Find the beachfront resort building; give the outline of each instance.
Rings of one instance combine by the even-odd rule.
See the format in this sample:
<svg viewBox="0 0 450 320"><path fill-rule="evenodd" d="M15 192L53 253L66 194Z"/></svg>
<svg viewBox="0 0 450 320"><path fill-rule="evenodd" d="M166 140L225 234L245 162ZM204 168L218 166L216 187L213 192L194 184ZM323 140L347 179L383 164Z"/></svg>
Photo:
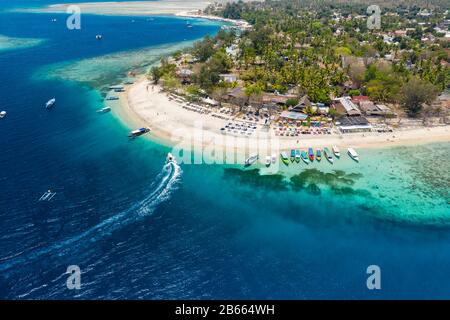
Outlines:
<svg viewBox="0 0 450 320"><path fill-rule="evenodd" d="M340 113L345 114L348 116L361 116L361 112L356 105L356 104L353 103L351 98L349 97L340 97L342 98L337 98L333 100L333 102L332 107L337 111Z"/></svg>
<svg viewBox="0 0 450 320"><path fill-rule="evenodd" d="M351 117L347 116L340 119L336 124L341 133L346 133L367 132L373 131L372 130L372 126L366 118L359 116L355 116Z"/></svg>

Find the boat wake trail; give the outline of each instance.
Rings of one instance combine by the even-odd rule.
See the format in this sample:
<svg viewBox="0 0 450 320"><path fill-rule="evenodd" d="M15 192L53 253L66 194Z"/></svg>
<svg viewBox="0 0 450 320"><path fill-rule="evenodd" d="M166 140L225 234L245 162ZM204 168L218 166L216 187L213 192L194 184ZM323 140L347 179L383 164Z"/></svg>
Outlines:
<svg viewBox="0 0 450 320"><path fill-rule="evenodd" d="M0 263L0 271L5 271L17 265L32 261L45 254L56 253L61 256L72 244L79 244L84 241L94 242L99 239L108 235L115 231L120 229L153 213L159 204L169 199L174 190L176 190L182 171L178 164L171 162L165 165L162 171L157 177L151 187L152 191L147 197L134 205L130 208L102 221L102 222L79 234L68 239L15 258Z"/></svg>

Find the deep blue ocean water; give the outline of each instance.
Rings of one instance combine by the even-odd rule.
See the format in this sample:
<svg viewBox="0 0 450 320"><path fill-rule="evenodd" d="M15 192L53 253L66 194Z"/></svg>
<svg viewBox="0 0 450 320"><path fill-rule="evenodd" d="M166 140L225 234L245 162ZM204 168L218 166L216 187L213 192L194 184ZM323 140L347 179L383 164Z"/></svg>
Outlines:
<svg viewBox="0 0 450 320"><path fill-rule="evenodd" d="M118 299L203 298L365 298L450 298L450 237L448 143L380 150L360 150L363 159L359 165L344 157L333 170L324 162L306 170L299 165L279 175L262 176L255 170L218 166L198 165L164 166L166 148L146 139L129 141L126 136L130 128L110 114L100 115L94 111L102 106L103 87L115 83L125 72L119 68L116 75L96 78L94 82L67 81L60 77L43 77L42 73L58 68L63 75L67 63L102 61L102 57L126 51L142 53L143 48L155 48L215 33L220 26L202 22L189 30L182 19L156 17L150 21L142 17L83 16L81 32L65 29L64 15L0 12L0 35L12 38L45 39L37 45L0 52L0 109L8 111L7 118L0 120L0 299ZM366 267L373 264L379 265L382 272L382 290L371 291L366 288ZM78 265L82 272L81 290L67 290L65 269L70 265ZM44 203L36 201L49 187L57 193L52 202ZM0 7L39 5L44 1L8 2ZM53 96L58 100L54 110L46 111L43 104ZM99 32L105 37L100 43L94 39Z"/></svg>

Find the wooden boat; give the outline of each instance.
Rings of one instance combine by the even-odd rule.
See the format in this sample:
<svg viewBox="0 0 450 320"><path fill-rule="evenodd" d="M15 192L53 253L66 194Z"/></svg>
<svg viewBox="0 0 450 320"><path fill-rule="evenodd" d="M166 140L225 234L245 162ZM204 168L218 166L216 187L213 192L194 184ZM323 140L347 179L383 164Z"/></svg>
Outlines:
<svg viewBox="0 0 450 320"><path fill-rule="evenodd" d="M323 151L324 151L324 154L327 160L332 164L334 163L334 159L333 159L331 151L326 147L325 147Z"/></svg>
<svg viewBox="0 0 450 320"><path fill-rule="evenodd" d="M357 152L352 148L348 148L348 153L351 158L356 161L359 162L359 156Z"/></svg>
<svg viewBox="0 0 450 320"><path fill-rule="evenodd" d="M300 150L296 149L298 150L295 150L295 160L298 164L300 161L301 157Z"/></svg>
<svg viewBox="0 0 450 320"><path fill-rule="evenodd" d="M333 146L332 148L334 155L338 158L340 158L340 151L338 147L337 146Z"/></svg>
<svg viewBox="0 0 450 320"><path fill-rule="evenodd" d="M308 156L310 161L313 162L314 160L314 152L312 148L309 148L308 151Z"/></svg>
<svg viewBox="0 0 450 320"><path fill-rule="evenodd" d="M293 148L290 152L290 158L291 162L294 162L295 160L295 151Z"/></svg>
<svg viewBox="0 0 450 320"><path fill-rule="evenodd" d="M316 152L316 160L320 162L322 157L322 154L320 149L317 149Z"/></svg>
<svg viewBox="0 0 450 320"><path fill-rule="evenodd" d="M303 161L307 164L311 163L310 162L308 157L308 153L307 155L306 151L302 151L301 153L301 157Z"/></svg>
<svg viewBox="0 0 450 320"><path fill-rule="evenodd" d="M289 159L287 153L288 152L284 152L284 151L280 153L280 156L283 163L287 165L289 164Z"/></svg>

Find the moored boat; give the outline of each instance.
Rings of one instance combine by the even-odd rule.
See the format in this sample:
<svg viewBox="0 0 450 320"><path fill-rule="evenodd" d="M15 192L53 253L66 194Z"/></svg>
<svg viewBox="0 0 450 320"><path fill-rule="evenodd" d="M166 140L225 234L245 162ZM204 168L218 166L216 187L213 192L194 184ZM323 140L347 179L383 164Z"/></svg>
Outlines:
<svg viewBox="0 0 450 320"><path fill-rule="evenodd" d="M115 100L119 100L119 98L114 96L109 96L111 97L107 97L106 100L110 101Z"/></svg>
<svg viewBox="0 0 450 320"><path fill-rule="evenodd" d="M310 160L309 162L308 153L307 155L306 151L303 150L301 153L301 157L303 161L307 164L309 164Z"/></svg>
<svg viewBox="0 0 450 320"><path fill-rule="evenodd" d="M259 155L253 155L251 156L245 160L245 166L250 166L254 163L259 159Z"/></svg>
<svg viewBox="0 0 450 320"><path fill-rule="evenodd" d="M277 155L276 154L272 154L271 158L272 164L275 164L276 163Z"/></svg>
<svg viewBox="0 0 450 320"><path fill-rule="evenodd" d="M271 156L266 156L265 164L267 168L268 167L271 165Z"/></svg>
<svg viewBox="0 0 450 320"><path fill-rule="evenodd" d="M351 158L356 161L359 162L359 156L357 152L352 148L348 148L348 153Z"/></svg>
<svg viewBox="0 0 450 320"><path fill-rule="evenodd" d="M311 162L315 161L314 160L314 152L312 148L308 148L308 157Z"/></svg>
<svg viewBox="0 0 450 320"><path fill-rule="evenodd" d="M56 102L56 99L54 98L50 99L46 104L46 109L49 109L53 107Z"/></svg>
<svg viewBox="0 0 450 320"><path fill-rule="evenodd" d="M322 153L320 149L317 149L316 152L316 160L320 162L322 157Z"/></svg>
<svg viewBox="0 0 450 320"><path fill-rule="evenodd" d="M280 153L280 156L283 163L287 165L289 164L289 160L287 152L284 151Z"/></svg>
<svg viewBox="0 0 450 320"><path fill-rule="evenodd" d="M295 151L293 148L290 152L290 158L291 162L294 162L295 160Z"/></svg>
<svg viewBox="0 0 450 320"><path fill-rule="evenodd" d="M301 157L300 150L296 149L298 150L295 150L295 160L298 164L300 161Z"/></svg>
<svg viewBox="0 0 450 320"><path fill-rule="evenodd" d="M120 85L112 85L114 86L110 86L109 89L112 90L117 90L124 89L124 86Z"/></svg>
<svg viewBox="0 0 450 320"><path fill-rule="evenodd" d="M340 156L340 151L338 147L337 146L333 146L332 149L334 154L338 159Z"/></svg>
<svg viewBox="0 0 450 320"><path fill-rule="evenodd" d="M151 131L150 130L149 128L141 128L130 132L128 136L128 137L133 138L143 135Z"/></svg>
<svg viewBox="0 0 450 320"><path fill-rule="evenodd" d="M97 113L106 113L111 111L111 108L109 107L105 107L103 108L102 108L98 110L97 109Z"/></svg>
<svg viewBox="0 0 450 320"><path fill-rule="evenodd" d="M334 160L332 156L332 154L330 150L326 147L325 147L323 151L324 151L324 154L327 160L332 164L333 164Z"/></svg>
<svg viewBox="0 0 450 320"><path fill-rule="evenodd" d="M0 114L0 119L5 117L7 113L5 112L7 111L1 111Z"/></svg>

